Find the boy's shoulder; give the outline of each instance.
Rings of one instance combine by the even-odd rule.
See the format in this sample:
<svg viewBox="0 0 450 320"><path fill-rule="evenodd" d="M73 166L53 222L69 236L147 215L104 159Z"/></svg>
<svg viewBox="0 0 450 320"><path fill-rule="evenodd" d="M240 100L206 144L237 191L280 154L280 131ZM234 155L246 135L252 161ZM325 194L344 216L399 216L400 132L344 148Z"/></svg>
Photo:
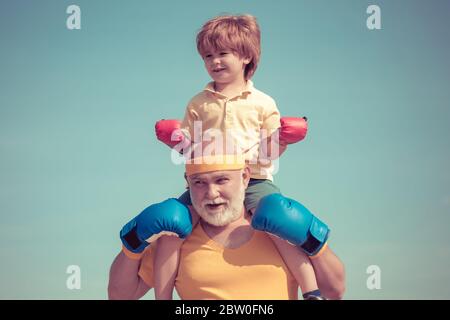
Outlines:
<svg viewBox="0 0 450 320"><path fill-rule="evenodd" d="M210 99L205 89L203 89L203 90L194 95L189 101L188 104L188 106L201 104Z"/></svg>
<svg viewBox="0 0 450 320"><path fill-rule="evenodd" d="M271 112L275 109L276 110L278 109L275 100L268 94L260 90L255 88L251 82L251 93L249 96L251 100L251 103L260 107L264 110Z"/></svg>
<svg viewBox="0 0 450 320"><path fill-rule="evenodd" d="M275 104L275 100L268 94L260 90L253 87L251 93L252 91L252 98L257 99L262 102L264 102L270 104Z"/></svg>
<svg viewBox="0 0 450 320"><path fill-rule="evenodd" d="M254 103L257 103L258 105L267 106L276 106L275 100L268 94L256 88L251 81L248 90L250 91L250 95L246 96ZM205 88L193 96L189 101L188 106L194 106L199 105L214 99L213 95L210 94L211 90L209 86L206 86Z"/></svg>

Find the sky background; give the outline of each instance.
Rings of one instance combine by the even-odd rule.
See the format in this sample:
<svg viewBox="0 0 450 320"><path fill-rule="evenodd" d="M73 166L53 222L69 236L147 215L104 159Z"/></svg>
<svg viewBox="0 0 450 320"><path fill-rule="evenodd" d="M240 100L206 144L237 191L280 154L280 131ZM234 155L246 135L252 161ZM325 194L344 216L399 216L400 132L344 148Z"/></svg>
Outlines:
<svg viewBox="0 0 450 320"><path fill-rule="evenodd" d="M154 137L154 123L161 118L182 119L187 102L210 81L195 47L195 34L206 20L222 13L249 13L257 17L262 31L262 54L260 64L253 80L256 87L274 98L283 116L308 116L310 132L304 141L290 147L282 157L275 182L286 195L300 201L332 228L330 245L345 264L347 275L346 299L450 299L450 82L450 1L273 1L255 0L125 1L10 1L0 0L0 299L106 299L109 267L121 246L119 232L123 225L149 205L184 192L183 167L171 164L169 149ZM73 3L81 8L81 30L68 30L66 8ZM368 30L366 9L372 3L381 8L381 30ZM68 265L78 265L81 270L81 290L69 290L66 286ZM381 289L369 290L367 267L377 265L381 271ZM154 299L152 291L144 298Z"/></svg>

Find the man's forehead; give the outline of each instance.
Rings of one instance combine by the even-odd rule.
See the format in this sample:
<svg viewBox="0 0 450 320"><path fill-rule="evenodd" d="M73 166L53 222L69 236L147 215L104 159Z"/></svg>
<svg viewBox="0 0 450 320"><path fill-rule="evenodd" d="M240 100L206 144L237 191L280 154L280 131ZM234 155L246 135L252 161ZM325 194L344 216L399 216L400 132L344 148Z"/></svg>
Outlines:
<svg viewBox="0 0 450 320"><path fill-rule="evenodd" d="M242 170L224 170L222 171L218 171L202 173L192 174L194 175L189 176L189 179L212 179L225 176L229 177L230 176L236 175L236 173L238 173Z"/></svg>

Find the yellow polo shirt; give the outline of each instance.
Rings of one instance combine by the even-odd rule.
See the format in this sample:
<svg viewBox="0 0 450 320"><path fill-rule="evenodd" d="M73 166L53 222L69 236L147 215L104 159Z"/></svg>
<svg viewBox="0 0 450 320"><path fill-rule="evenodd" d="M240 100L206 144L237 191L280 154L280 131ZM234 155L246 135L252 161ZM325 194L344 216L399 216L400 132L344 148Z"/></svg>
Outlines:
<svg viewBox="0 0 450 320"><path fill-rule="evenodd" d="M209 139L204 135L209 129L212 137L219 132L224 137L222 145L215 145L230 154L229 150L239 154L244 153L246 159L249 163L252 178L273 180L274 165L272 161L260 156L259 142L263 136L268 137L280 126L280 114L275 102L271 97L255 88L249 79L246 86L239 96L227 97L214 90L214 82L209 83L204 90L192 98L188 105L180 128L191 140L199 141L200 137L194 137L194 129L195 121L201 121L201 126L197 130L203 139Z"/></svg>
<svg viewBox="0 0 450 320"><path fill-rule="evenodd" d="M227 300L231 299L246 300L277 300L298 299L298 286L270 238L263 232L255 231L251 239L238 248L230 249L224 247L210 239L199 222L192 233L182 245L180 263L177 277L175 281L175 287L181 299L193 300L202 299L212 299ZM139 272L140 277L151 287L153 286L153 271L151 250L147 250L143 258Z"/></svg>

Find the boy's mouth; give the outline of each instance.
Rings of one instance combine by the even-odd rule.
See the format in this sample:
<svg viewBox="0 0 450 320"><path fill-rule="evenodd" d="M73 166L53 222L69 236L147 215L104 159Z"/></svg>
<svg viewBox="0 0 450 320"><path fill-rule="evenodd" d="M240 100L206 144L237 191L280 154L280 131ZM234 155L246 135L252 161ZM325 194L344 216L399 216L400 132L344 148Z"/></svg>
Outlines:
<svg viewBox="0 0 450 320"><path fill-rule="evenodd" d="M214 67L213 72L216 73L220 72L226 69L224 68L215 68Z"/></svg>

